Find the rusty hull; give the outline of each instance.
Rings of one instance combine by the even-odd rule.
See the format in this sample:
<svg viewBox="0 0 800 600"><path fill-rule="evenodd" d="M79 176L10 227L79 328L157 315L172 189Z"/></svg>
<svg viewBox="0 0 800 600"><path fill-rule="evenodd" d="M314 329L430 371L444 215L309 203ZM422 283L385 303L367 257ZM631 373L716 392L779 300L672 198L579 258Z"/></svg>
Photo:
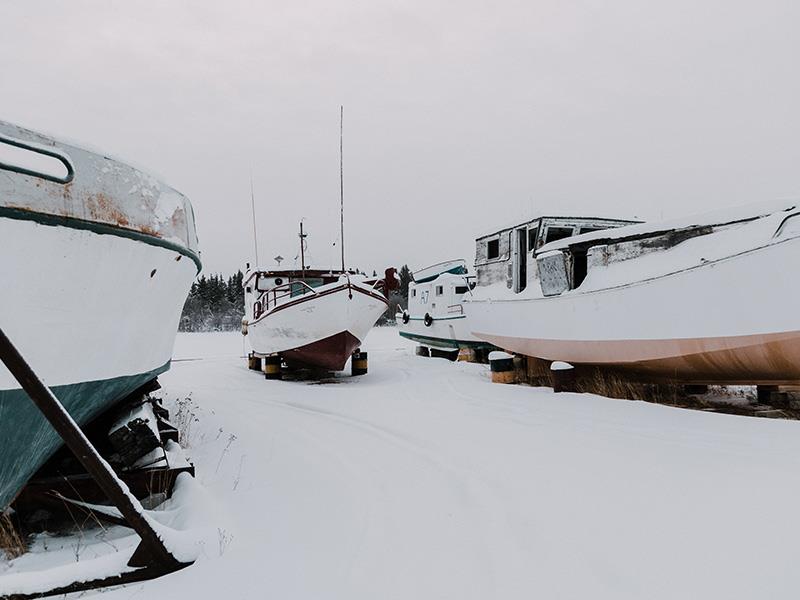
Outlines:
<svg viewBox="0 0 800 600"><path fill-rule="evenodd" d="M16 150L57 159L67 168L67 175L61 178L3 162L0 154L0 210L9 209L109 226L135 232L179 245L196 254L197 242L193 212L189 200L177 191L144 172L104 155L88 151L6 122L0 121L0 151L5 145Z"/></svg>

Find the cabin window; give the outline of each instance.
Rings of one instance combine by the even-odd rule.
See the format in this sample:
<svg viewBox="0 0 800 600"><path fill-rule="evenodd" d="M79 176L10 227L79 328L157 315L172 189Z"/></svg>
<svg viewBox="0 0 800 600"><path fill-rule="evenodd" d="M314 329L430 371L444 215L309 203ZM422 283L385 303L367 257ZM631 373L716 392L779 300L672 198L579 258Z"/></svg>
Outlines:
<svg viewBox="0 0 800 600"><path fill-rule="evenodd" d="M536 228L532 228L528 230L528 250L532 250L536 248L536 243L538 232L538 227Z"/></svg>
<svg viewBox="0 0 800 600"><path fill-rule="evenodd" d="M416 289L412 289L411 295L413 296L411 297L416 297Z"/></svg>
<svg viewBox="0 0 800 600"><path fill-rule="evenodd" d="M572 253L573 263L572 262L573 274L572 289L578 288L584 280L587 274L588 265L587 254L587 249L574 249Z"/></svg>
<svg viewBox="0 0 800 600"><path fill-rule="evenodd" d="M546 234L545 240L545 244L570 237L572 236L573 232L573 227L548 227Z"/></svg>
<svg viewBox="0 0 800 600"><path fill-rule="evenodd" d="M579 234L583 234L598 231L602 229L601 227L594 227L588 226L590 227L581 227L579 231Z"/></svg>
<svg viewBox="0 0 800 600"><path fill-rule="evenodd" d="M487 241L487 259L494 259L498 258L500 254L499 249L499 239L495 239Z"/></svg>
<svg viewBox="0 0 800 600"><path fill-rule="evenodd" d="M251 286L247 286L246 289L246 293L250 294L251 292L252 294L252 288Z"/></svg>
<svg viewBox="0 0 800 600"><path fill-rule="evenodd" d="M436 295L439 296L443 295L443 287L442 285L438 285L437 287L436 285Z"/></svg>
<svg viewBox="0 0 800 600"><path fill-rule="evenodd" d="M468 293L468 287L466 286L456 286L455 289L455 294L459 295Z"/></svg>

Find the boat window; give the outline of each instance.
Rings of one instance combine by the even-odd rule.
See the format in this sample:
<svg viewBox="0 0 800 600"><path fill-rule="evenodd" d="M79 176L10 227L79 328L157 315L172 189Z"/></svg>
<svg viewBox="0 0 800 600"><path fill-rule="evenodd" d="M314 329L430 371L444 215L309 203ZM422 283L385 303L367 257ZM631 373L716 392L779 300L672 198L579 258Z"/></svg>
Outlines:
<svg viewBox="0 0 800 600"><path fill-rule="evenodd" d="M313 288L322 286L326 282L324 282L323 278L307 278L309 277L302 279L306 284Z"/></svg>
<svg viewBox="0 0 800 600"><path fill-rule="evenodd" d="M532 250L536 248L536 243L538 232L538 227L535 227L528 230L528 250Z"/></svg>
<svg viewBox="0 0 800 600"><path fill-rule="evenodd" d="M466 286L456 286L455 289L455 294L459 295L464 294L468 292L468 287Z"/></svg>
<svg viewBox="0 0 800 600"><path fill-rule="evenodd" d="M595 227L590 226L586 227L581 227L579 230L579 234L589 233L591 232L598 231L604 228L599 227Z"/></svg>
<svg viewBox="0 0 800 600"><path fill-rule="evenodd" d="M442 285L438 285L437 287L436 285L436 295L439 296L443 295L443 287Z"/></svg>
<svg viewBox="0 0 800 600"><path fill-rule="evenodd" d="M487 259L493 259L498 258L500 254L499 249L499 239L495 239L487 241Z"/></svg>
<svg viewBox="0 0 800 600"><path fill-rule="evenodd" d="M546 234L545 240L545 244L570 237L573 235L573 227L548 227Z"/></svg>
<svg viewBox="0 0 800 600"><path fill-rule="evenodd" d="M295 297L303 295L310 292L309 288L303 284L303 280L294 280L289 285L291 292L289 297ZM310 280L306 280L305 283L310 285Z"/></svg>
<svg viewBox="0 0 800 600"><path fill-rule="evenodd" d="M587 274L588 263L587 256L587 249L579 249L575 248L572 252L573 261L572 266L573 273L572 274L572 289L578 288L584 280Z"/></svg>
<svg viewBox="0 0 800 600"><path fill-rule="evenodd" d="M411 297L416 297L416 289L412 289L411 295L413 296Z"/></svg>

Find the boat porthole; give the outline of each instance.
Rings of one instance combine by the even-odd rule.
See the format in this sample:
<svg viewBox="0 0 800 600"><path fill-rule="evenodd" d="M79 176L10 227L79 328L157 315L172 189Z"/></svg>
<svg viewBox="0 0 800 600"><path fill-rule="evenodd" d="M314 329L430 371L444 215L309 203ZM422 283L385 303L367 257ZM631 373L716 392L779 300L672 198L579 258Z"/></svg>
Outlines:
<svg viewBox="0 0 800 600"><path fill-rule="evenodd" d="M157 269L153 269L150 274L150 277L153 278L156 273Z"/></svg>

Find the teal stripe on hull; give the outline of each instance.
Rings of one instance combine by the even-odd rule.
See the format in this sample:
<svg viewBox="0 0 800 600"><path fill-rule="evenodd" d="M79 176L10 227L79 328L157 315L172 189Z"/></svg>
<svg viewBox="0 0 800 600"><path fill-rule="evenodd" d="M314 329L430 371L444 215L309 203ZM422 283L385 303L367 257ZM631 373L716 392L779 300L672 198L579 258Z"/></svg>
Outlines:
<svg viewBox="0 0 800 600"><path fill-rule="evenodd" d="M50 424L22 389L0 390L0 510L6 508L27 481L52 455L63 443ZM141 386L169 369L170 362L147 373L53 387L53 391L76 422L83 426Z"/></svg>
<svg viewBox="0 0 800 600"><path fill-rule="evenodd" d="M162 247L188 257L195 263L198 275L202 269L202 264L198 253L185 246L151 235L134 230L121 227L117 227L103 223L31 211L10 207L0 206L0 217L21 220L32 221L47 226L62 226L80 230L86 230L101 235L112 235L142 242L153 246Z"/></svg>
<svg viewBox="0 0 800 600"><path fill-rule="evenodd" d="M399 335L404 338L424 344L430 344L439 347L443 347L456 349L461 348L484 349L490 349L495 347L491 344L486 342L447 339L421 335L400 331Z"/></svg>

